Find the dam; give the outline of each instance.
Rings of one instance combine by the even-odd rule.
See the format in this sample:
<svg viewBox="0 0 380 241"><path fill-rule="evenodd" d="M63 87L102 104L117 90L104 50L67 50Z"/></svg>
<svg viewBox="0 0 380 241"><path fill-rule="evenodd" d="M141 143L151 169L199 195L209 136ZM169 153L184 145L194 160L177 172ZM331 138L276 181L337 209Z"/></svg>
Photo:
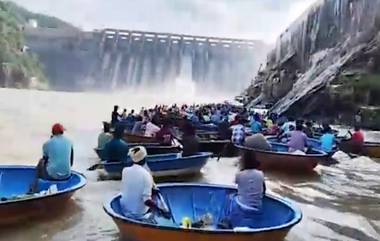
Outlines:
<svg viewBox="0 0 380 241"><path fill-rule="evenodd" d="M145 86L150 87L158 87L164 83L171 83L177 81L190 81L201 87L224 91L238 92L250 83L260 65L265 59L267 51L266 45L260 41L244 39L223 38L167 33L110 29L105 29L88 32L70 29L25 28L25 33L27 45L30 51L36 55L42 64L46 75L50 81L51 88L58 90L113 90Z"/></svg>

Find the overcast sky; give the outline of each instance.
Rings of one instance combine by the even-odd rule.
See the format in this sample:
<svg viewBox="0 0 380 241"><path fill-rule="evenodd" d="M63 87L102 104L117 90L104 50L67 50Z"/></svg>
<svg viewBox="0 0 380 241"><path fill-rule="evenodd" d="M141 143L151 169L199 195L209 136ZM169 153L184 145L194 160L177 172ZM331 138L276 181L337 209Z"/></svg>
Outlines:
<svg viewBox="0 0 380 241"><path fill-rule="evenodd" d="M110 27L123 29L181 33L214 36L242 38L260 39L272 44L278 35L316 0L12 0L30 10L55 16L88 30Z"/></svg>

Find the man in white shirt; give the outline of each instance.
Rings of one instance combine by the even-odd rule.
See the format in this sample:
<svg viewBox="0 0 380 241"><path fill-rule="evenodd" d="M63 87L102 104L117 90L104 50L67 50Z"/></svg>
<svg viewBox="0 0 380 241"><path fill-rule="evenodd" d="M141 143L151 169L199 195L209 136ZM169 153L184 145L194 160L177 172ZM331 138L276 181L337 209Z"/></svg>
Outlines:
<svg viewBox="0 0 380 241"><path fill-rule="evenodd" d="M147 152L145 148L141 146L130 149L129 154L134 164L130 167L124 168L122 174L122 185L121 189L122 195L120 202L124 215L140 220L150 220L152 217L152 212L157 213L167 218L171 217L167 212L159 208L157 204L152 197L152 191L155 186L151 173L145 168Z"/></svg>

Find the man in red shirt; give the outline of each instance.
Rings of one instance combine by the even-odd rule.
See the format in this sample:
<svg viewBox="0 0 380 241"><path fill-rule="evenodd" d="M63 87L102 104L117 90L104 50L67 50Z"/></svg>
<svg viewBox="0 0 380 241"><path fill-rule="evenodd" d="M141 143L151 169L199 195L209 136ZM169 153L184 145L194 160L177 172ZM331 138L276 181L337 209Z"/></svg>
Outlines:
<svg viewBox="0 0 380 241"><path fill-rule="evenodd" d="M362 131L361 131L359 126L355 126L354 130L356 131L351 135L350 146L351 144L351 149L353 153L357 154L361 153L363 148L364 142L364 135Z"/></svg>

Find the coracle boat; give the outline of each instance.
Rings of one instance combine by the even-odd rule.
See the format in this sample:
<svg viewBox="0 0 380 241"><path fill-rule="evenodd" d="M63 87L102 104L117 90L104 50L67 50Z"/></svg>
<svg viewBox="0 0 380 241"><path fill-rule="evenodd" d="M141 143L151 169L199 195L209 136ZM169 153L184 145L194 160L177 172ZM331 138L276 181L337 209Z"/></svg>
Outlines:
<svg viewBox="0 0 380 241"><path fill-rule="evenodd" d="M67 180L59 181L39 180L39 193L27 194L36 176L36 171L35 167L21 166L0 166L0 214L1 218L0 225L8 225L28 219L37 217L64 205L64 203L70 199L74 192L86 185L86 178L81 174L73 171L71 176Z"/></svg>
<svg viewBox="0 0 380 241"><path fill-rule="evenodd" d="M258 150L242 146L238 146L239 150L254 152L256 158L260 163L259 169L264 171L269 170L275 170L287 172L299 172L303 173L308 172L312 172L315 167L320 163L328 163L328 154L322 151L315 149L310 150L307 154L297 154L288 152L289 147L286 145L272 142L272 151L266 151Z"/></svg>
<svg viewBox="0 0 380 241"><path fill-rule="evenodd" d="M184 157L179 153L166 154L158 155L147 156L147 164L152 173L153 176L157 177L178 176L194 174L199 173L201 169L205 166L212 153L206 152L201 152L191 156ZM132 165L132 160L127 162L122 162L110 163L102 162L103 165L108 174L113 175L121 175L123 168L127 167Z"/></svg>
<svg viewBox="0 0 380 241"><path fill-rule="evenodd" d="M275 241L284 240L290 229L298 223L302 218L302 214L300 210L289 202L279 198L268 195L265 196L263 202L263 210L261 214L257 215L257 219L247 227L221 228L219 224L229 216L226 212L229 208L231 200L237 193L237 189L233 187L217 185L199 184L192 184L164 184L158 186L162 197L160 200L165 203L172 216L171 220L156 216L153 223L136 220L125 216L121 210L120 201L121 196L117 195L111 200L104 204L104 209L107 214L112 217L119 229L122 240L147 241L145 240L156 241L181 240L184 241L228 241L232 240L237 241ZM183 223L181 226L181 220L194 223L206 216L209 220L209 226L200 228L183 228Z"/></svg>
<svg viewBox="0 0 380 241"><path fill-rule="evenodd" d="M321 142L320 140L313 138L308 138L307 141L308 146L309 146L314 149L316 149L322 151ZM265 138L271 143L279 143L286 144L288 141L287 137L280 140L275 136L269 136ZM336 152L338 148L337 145L334 145L333 152L334 153ZM331 152L330 154L332 154Z"/></svg>
<svg viewBox="0 0 380 241"><path fill-rule="evenodd" d="M358 154L374 158L380 158L380 143L366 142L364 143L363 148L360 153L354 153L357 152L353 150L351 144L350 146L349 140L342 140L339 145L339 149L347 153Z"/></svg>
<svg viewBox="0 0 380 241"><path fill-rule="evenodd" d="M143 146L146 148L148 156L149 155L167 154L170 153L179 153L181 150L179 146L162 146L158 143L135 143L129 145L130 147ZM104 155L104 150L99 148L94 148L94 150L98 156L100 160L105 160Z"/></svg>
<svg viewBox="0 0 380 241"><path fill-rule="evenodd" d="M220 140L208 139L210 140L205 139L201 139L199 143L199 145L200 151L205 152L212 152L215 156L228 157L234 157L239 155L239 150L235 146L230 140Z"/></svg>
<svg viewBox="0 0 380 241"><path fill-rule="evenodd" d="M157 140L155 138L151 137L149 137L141 135L136 135L128 133L124 133L124 140L128 142L129 143L157 143Z"/></svg>

